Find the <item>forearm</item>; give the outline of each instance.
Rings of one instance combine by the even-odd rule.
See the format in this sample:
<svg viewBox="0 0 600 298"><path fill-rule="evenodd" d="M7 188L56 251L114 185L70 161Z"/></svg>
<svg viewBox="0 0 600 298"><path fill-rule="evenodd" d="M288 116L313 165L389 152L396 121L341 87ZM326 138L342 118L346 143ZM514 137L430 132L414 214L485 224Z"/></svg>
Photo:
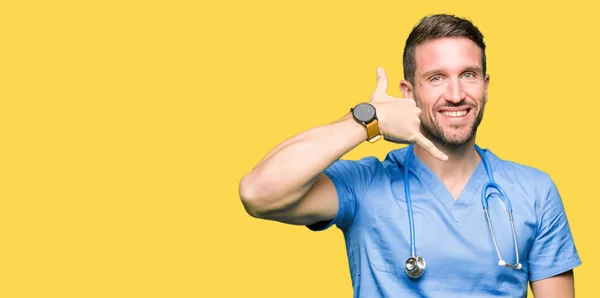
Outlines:
<svg viewBox="0 0 600 298"><path fill-rule="evenodd" d="M285 141L269 152L250 173L244 176L240 184L240 194L245 202L255 209L266 210L277 210L296 203L310 188L315 179L329 166L346 153L354 148L366 139L366 132L364 127L353 120L351 116L347 116L338 121L310 129Z"/></svg>
<svg viewBox="0 0 600 298"><path fill-rule="evenodd" d="M572 270L563 273L549 278L537 281L531 283L532 292L535 298L570 298L575 297L574 288L574 274Z"/></svg>
<svg viewBox="0 0 600 298"><path fill-rule="evenodd" d="M279 144L265 155L259 162L255 167L255 169L259 167L267 160L272 156L277 153L281 151L282 149L304 137L306 135L310 133L311 133L311 131L319 129L324 127L342 122L348 119L352 119L352 115L348 113L344 117L333 123L326 125L317 127L290 138L286 140Z"/></svg>

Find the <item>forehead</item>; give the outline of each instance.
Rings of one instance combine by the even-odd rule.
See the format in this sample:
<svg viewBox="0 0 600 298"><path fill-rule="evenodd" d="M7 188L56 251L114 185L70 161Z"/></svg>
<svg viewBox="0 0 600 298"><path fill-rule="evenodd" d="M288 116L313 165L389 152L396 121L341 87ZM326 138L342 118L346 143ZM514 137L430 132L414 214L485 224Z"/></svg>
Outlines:
<svg viewBox="0 0 600 298"><path fill-rule="evenodd" d="M416 74L418 75L431 70L437 69L449 71L459 71L467 67L482 67L481 62L481 51L477 44L467 38L461 37L452 37L448 38L442 38L429 41L415 48Z"/></svg>

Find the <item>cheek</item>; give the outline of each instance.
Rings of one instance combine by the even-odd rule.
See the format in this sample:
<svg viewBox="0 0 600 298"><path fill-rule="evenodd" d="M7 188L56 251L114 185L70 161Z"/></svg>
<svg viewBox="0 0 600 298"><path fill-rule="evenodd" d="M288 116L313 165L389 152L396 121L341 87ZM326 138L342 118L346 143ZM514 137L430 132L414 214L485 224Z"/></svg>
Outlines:
<svg viewBox="0 0 600 298"><path fill-rule="evenodd" d="M422 88L417 91L415 90L414 98L417 100L417 105L424 111L425 111L433 106L442 98L444 93L442 88L436 87L431 88Z"/></svg>
<svg viewBox="0 0 600 298"><path fill-rule="evenodd" d="M436 105L442 103L443 93L439 89L431 88L427 90L422 90L418 93L415 93L415 99L417 99L417 105L422 111L421 115L421 119L434 119L435 117L433 110L435 109Z"/></svg>
<svg viewBox="0 0 600 298"><path fill-rule="evenodd" d="M434 86L428 85L430 86L426 86L420 90L419 94L420 92L424 98L432 100L433 99L440 98L445 92L445 88L444 84L442 84L438 86Z"/></svg>
<svg viewBox="0 0 600 298"><path fill-rule="evenodd" d="M476 83L464 83L462 87L467 96L479 101L479 100L484 98L485 96L485 89L483 85L484 84Z"/></svg>
<svg viewBox="0 0 600 298"><path fill-rule="evenodd" d="M435 106L435 102L428 102L424 101L419 107L422 111L420 117L422 122L423 121L430 122L435 120L436 114L435 116L434 110Z"/></svg>

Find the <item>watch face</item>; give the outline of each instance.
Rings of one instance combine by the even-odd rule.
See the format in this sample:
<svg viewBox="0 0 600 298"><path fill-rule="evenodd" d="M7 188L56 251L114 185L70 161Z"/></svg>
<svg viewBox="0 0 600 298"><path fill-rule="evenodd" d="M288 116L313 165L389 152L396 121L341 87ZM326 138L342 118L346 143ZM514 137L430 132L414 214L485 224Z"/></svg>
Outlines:
<svg viewBox="0 0 600 298"><path fill-rule="evenodd" d="M372 121L375 117L375 111L374 107L370 104L365 103L361 103L356 106L353 111L353 114L356 119L362 122L366 122L367 123Z"/></svg>

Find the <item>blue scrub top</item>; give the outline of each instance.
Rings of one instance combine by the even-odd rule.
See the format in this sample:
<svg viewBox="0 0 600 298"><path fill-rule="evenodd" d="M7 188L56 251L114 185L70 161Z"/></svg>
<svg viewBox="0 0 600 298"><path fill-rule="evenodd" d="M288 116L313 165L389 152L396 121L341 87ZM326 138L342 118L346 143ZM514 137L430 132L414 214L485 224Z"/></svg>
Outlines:
<svg viewBox="0 0 600 298"><path fill-rule="evenodd" d="M410 253L410 234L404 189L403 169L407 147L389 152L383 162L373 156L358 160L338 160L324 172L333 182L337 191L339 203L338 213L333 220L308 226L311 230L320 231L335 225L343 232L355 297L526 297L528 281L535 281L564 272L581 264L558 190L549 175L531 167L500 159L488 149L484 149L492 170L494 179L506 192L512 205L522 270L498 266L498 258L481 204L481 189L488 180L483 161L478 165L460 196L455 200L442 182L415 154L411 160L409 179L414 216L416 247L416 255L424 257L427 265L425 272L419 279L412 279L405 274L404 264ZM503 203L493 194L488 202L496 239L503 259L511 265L516 261L510 222Z"/></svg>

